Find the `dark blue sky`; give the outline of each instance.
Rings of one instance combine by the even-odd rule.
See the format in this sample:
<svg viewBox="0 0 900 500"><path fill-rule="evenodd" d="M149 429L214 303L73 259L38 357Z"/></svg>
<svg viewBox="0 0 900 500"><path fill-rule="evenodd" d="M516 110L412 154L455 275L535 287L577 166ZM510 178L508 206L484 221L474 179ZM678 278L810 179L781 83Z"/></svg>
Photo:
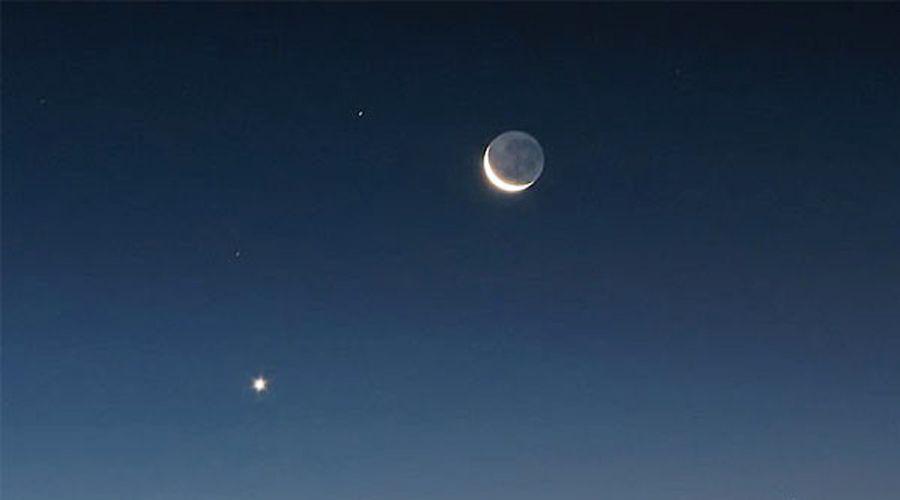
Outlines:
<svg viewBox="0 0 900 500"><path fill-rule="evenodd" d="M2 497L11 500L449 499L796 500L894 499L900 489L900 46L897 5L766 5L31 5L3 3L3 134ZM478 160L490 139L507 129L527 130L542 142L547 161L542 179L523 195L504 196L485 185ZM271 391L259 398L248 386L258 372L272 379Z"/></svg>

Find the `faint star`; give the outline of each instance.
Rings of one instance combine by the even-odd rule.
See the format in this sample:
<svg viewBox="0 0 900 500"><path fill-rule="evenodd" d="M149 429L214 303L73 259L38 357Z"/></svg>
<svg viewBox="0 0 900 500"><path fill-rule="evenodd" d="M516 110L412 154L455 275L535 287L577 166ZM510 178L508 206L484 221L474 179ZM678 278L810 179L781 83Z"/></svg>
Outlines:
<svg viewBox="0 0 900 500"><path fill-rule="evenodd" d="M252 387L257 393L261 393L267 390L269 381L262 376L258 376L260 377L255 378L252 383Z"/></svg>

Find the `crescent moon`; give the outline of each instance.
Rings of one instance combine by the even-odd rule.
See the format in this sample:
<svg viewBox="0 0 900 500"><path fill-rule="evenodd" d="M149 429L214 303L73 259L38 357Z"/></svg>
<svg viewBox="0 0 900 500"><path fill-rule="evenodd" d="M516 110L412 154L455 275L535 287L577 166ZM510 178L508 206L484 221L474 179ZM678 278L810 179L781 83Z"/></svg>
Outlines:
<svg viewBox="0 0 900 500"><path fill-rule="evenodd" d="M518 184L506 182L495 173L490 165L489 156L490 144L484 153L483 166L485 174L489 181L496 187L501 190L508 192L519 192L524 190L531 186L535 181L525 184Z"/></svg>

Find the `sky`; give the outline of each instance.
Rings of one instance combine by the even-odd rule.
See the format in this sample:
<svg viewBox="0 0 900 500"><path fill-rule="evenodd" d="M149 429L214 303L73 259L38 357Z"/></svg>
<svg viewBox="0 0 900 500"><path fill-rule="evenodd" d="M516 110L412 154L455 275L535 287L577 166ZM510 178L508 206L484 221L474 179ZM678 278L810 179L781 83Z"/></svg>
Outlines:
<svg viewBox="0 0 900 500"><path fill-rule="evenodd" d="M900 491L900 49L898 5L202 4L2 4L2 497L11 500L399 499L582 500L890 500ZM522 194L501 193L486 182L479 162L490 139L507 130L525 130L541 142L546 161L541 179ZM269 379L268 391L257 394L250 385L258 374Z"/></svg>

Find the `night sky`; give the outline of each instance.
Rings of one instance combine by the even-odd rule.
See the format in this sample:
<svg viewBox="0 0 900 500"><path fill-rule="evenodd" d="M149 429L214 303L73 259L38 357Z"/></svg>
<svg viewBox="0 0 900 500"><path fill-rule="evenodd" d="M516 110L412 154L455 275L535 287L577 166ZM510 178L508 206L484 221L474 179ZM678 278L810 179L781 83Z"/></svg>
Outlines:
<svg viewBox="0 0 900 500"><path fill-rule="evenodd" d="M224 5L4 5L2 11L2 496L4 500L457 500L831 500L900 498L900 41L899 5ZM541 142L547 162L540 180L521 194L502 193L486 183L480 165L485 146L505 130L526 130ZM271 384L259 395L250 384L261 373Z"/></svg>

